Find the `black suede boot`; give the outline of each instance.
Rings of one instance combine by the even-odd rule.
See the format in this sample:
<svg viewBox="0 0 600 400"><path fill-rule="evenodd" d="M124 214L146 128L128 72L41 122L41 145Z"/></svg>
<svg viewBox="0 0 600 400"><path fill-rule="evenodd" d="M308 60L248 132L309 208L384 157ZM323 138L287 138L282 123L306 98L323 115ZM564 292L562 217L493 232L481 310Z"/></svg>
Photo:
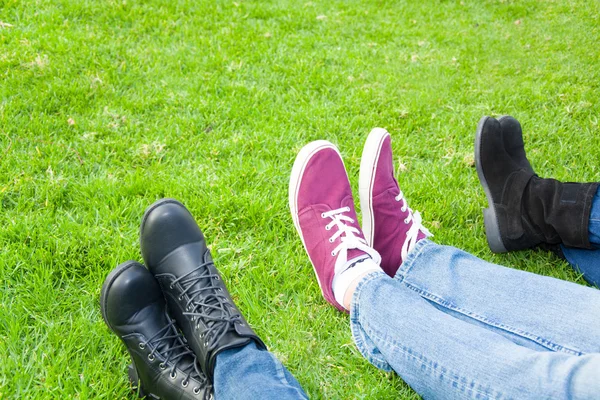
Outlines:
<svg viewBox="0 0 600 400"><path fill-rule="evenodd" d="M205 400L212 399L212 386L205 375L200 369L195 356L185 343L183 337L167 313L166 303L157 281L144 266L134 261L128 261L115 268L107 277L102 287L100 303L103 317L107 325L124 342L132 360L128 370L133 389L138 391L139 396L157 399L168 399Z"/></svg>
<svg viewBox="0 0 600 400"><path fill-rule="evenodd" d="M506 115L498 120L490 117L483 117L478 124L475 143L475 159L478 176L487 196L489 208L484 209L484 220L488 244L493 252L505 252L542 246L548 248L559 244L586 249L590 248L588 229L592 200L598 188L598 183L563 183L553 179L542 179L536 175L526 157L520 123L515 119Z"/></svg>
<svg viewBox="0 0 600 400"><path fill-rule="evenodd" d="M202 233L189 211L180 203L171 199L163 199L150 206L145 214L141 225L140 240L143 257L149 268L159 282L165 295L170 312L176 320L196 355L205 374L212 379L217 354L224 350L244 346L254 340L259 348L266 348L264 344L249 326L233 302L214 264Z"/></svg>

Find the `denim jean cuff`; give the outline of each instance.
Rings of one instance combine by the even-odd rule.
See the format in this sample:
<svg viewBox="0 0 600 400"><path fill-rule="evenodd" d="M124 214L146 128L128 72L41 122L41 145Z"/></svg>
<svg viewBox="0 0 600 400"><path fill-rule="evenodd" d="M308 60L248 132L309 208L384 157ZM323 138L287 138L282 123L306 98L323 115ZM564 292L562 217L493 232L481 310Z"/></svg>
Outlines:
<svg viewBox="0 0 600 400"><path fill-rule="evenodd" d="M350 326L353 339L359 351L371 364L380 369L386 371L392 371L392 368L378 350L363 328L360 322L360 307L361 295L365 287L372 282L382 278L382 276L387 277L383 272L373 272L366 275L358 284L352 297L350 312Z"/></svg>
<svg viewBox="0 0 600 400"><path fill-rule="evenodd" d="M406 259L402 263L395 274L394 279L401 281L403 281L405 277L411 269L417 260L428 247L433 246L437 246L437 244L427 239L423 239L416 243L415 247L408 253Z"/></svg>

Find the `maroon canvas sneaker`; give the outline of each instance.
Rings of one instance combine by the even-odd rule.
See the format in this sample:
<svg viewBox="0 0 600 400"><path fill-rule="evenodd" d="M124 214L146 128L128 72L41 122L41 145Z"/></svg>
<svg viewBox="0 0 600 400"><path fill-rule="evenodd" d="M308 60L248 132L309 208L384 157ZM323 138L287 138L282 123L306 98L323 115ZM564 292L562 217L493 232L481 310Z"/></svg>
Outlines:
<svg viewBox="0 0 600 400"><path fill-rule="evenodd" d="M407 255L419 240L432 235L426 228L421 225L421 217L419 212L414 212L410 209L394 175L393 160L390 135L385 129L376 128L371 131L366 141L362 154L359 178L359 192L363 221L363 231L368 244L382 255L381 267L388 275L393 277Z"/></svg>
<svg viewBox="0 0 600 400"><path fill-rule="evenodd" d="M334 276L346 266L348 261L361 257L370 257L378 264L380 256L368 246L357 220L352 194L348 178L340 153L332 143L321 140L310 143L301 149L294 163L291 175L289 189L289 199L292 218L313 266L322 292L326 300L342 311L347 311L335 299L332 287Z"/></svg>

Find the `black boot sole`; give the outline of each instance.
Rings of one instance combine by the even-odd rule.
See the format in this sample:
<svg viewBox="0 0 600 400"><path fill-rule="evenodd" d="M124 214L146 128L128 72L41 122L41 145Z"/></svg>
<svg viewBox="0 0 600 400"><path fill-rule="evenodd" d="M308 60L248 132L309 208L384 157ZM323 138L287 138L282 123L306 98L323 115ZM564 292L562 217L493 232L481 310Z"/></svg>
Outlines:
<svg viewBox="0 0 600 400"><path fill-rule="evenodd" d="M477 128L475 140L475 160L476 168L479 180L485 192L488 203L488 208L483 209L484 223L488 244L493 253L504 253L508 252L502 240L497 217L491 192L488 184L485 178L483 171L481 159L481 139L483 127L489 117L485 116L479 122Z"/></svg>
<svg viewBox="0 0 600 400"><path fill-rule="evenodd" d="M114 330L108 320L106 313L106 304L108 292L114 281L125 271L138 263L134 261L126 261L118 266L109 273L102 286L100 298L100 307L103 318L108 327L114 332ZM140 398L160 399L160 398L151 393L146 393L138 376L136 368L132 358L132 364L128 366L128 377L130 381L132 391L137 393Z"/></svg>

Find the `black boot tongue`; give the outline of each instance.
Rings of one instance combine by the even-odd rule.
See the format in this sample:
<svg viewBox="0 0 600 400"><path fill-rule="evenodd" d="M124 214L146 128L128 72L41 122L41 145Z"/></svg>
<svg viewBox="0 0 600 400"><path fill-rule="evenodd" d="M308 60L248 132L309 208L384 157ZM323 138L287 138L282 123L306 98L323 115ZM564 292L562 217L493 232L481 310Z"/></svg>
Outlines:
<svg viewBox="0 0 600 400"><path fill-rule="evenodd" d="M156 302L150 304L142 309L128 320L128 330L142 334L147 342L163 355L166 356L176 339L159 340L166 336L173 336L175 333L173 327L165 328L171 324L165 312L164 302Z"/></svg>
<svg viewBox="0 0 600 400"><path fill-rule="evenodd" d="M178 333L175 326L171 324L169 319L163 308L158 312L152 305L140 311L135 317L136 321L136 331L144 335L145 339L148 341L148 345L155 349L163 357L173 362L180 354L186 352L185 348L181 346L183 343L180 337L176 337ZM190 355L178 358L177 362L177 367L183 370L187 370L186 368L194 363L194 358Z"/></svg>
<svg viewBox="0 0 600 400"><path fill-rule="evenodd" d="M200 241L182 245L165 257L156 268L155 275L166 274L174 275L178 283L192 300L190 312L198 313L217 318L230 317L227 313L227 302L220 295L213 280L213 276L218 274L212 265L212 257L204 241ZM205 324L210 331L214 329L217 334L222 330L229 329L224 326L225 322L213 320L209 317Z"/></svg>

